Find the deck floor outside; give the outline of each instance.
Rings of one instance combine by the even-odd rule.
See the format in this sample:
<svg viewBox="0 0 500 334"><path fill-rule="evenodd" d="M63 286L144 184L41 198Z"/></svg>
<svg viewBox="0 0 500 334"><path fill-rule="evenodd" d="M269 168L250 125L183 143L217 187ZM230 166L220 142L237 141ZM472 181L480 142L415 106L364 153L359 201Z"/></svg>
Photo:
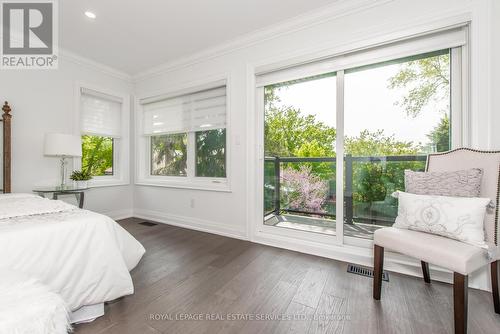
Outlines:
<svg viewBox="0 0 500 334"><path fill-rule="evenodd" d="M264 225L287 228L309 232L331 235L336 235L336 220L332 219L306 216L283 213L279 215L271 214L265 217ZM344 235L346 236L367 239L373 239L373 233L384 226L377 226L379 225L355 222L347 224L344 224Z"/></svg>

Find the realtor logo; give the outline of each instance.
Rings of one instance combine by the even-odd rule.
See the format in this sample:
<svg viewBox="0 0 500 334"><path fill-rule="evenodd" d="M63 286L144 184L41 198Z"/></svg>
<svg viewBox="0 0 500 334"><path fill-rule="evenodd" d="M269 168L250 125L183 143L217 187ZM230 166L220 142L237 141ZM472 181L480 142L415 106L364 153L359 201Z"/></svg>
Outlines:
<svg viewBox="0 0 500 334"><path fill-rule="evenodd" d="M57 68L57 27L56 23L57 15L55 0L33 1L28 2L1 0L1 7L2 30L1 34L2 38L1 69L44 69Z"/></svg>

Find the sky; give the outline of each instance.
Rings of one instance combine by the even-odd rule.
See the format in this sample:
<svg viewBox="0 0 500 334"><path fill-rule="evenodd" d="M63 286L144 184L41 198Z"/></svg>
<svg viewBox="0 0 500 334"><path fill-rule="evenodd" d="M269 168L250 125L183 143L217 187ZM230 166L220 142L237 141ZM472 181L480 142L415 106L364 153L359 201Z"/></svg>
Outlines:
<svg viewBox="0 0 500 334"><path fill-rule="evenodd" d="M388 79L399 71L401 65L395 64L352 73L345 74L345 126L344 131L347 136L357 136L362 130L367 129L371 131L382 129L386 135L395 135L397 140L426 144L428 140L426 136L438 123L443 115L441 111L446 107L446 101L437 105L432 103L424 108L420 114L415 118L407 116L403 108L394 104L401 100L408 89L388 89ZM327 124L336 127L336 77L328 77L321 79L294 84L280 89L277 94L281 101L277 105L284 106L292 106L300 109L302 113L316 115L317 119Z"/></svg>

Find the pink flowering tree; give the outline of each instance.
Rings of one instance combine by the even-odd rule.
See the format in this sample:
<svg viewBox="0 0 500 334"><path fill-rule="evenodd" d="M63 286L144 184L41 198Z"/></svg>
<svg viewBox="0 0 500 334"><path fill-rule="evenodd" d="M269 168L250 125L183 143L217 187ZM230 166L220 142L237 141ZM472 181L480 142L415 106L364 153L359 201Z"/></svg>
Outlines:
<svg viewBox="0 0 500 334"><path fill-rule="evenodd" d="M313 174L311 166L301 165L298 170L287 166L281 172L281 202L283 206L292 209L313 212L322 213L327 212L322 208L327 198L328 187L327 182L323 180L318 176Z"/></svg>

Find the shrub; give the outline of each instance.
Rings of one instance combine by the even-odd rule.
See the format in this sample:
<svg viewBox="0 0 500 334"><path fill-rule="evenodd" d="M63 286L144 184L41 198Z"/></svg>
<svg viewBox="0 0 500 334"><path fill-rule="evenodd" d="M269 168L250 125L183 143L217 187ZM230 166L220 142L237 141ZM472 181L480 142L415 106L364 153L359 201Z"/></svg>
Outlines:
<svg viewBox="0 0 500 334"><path fill-rule="evenodd" d="M328 183L319 177L313 174L311 166L300 166L298 170L290 167L285 167L281 172L281 202L283 206L293 210L297 210L321 213L325 212L323 206L326 200L328 191Z"/></svg>

